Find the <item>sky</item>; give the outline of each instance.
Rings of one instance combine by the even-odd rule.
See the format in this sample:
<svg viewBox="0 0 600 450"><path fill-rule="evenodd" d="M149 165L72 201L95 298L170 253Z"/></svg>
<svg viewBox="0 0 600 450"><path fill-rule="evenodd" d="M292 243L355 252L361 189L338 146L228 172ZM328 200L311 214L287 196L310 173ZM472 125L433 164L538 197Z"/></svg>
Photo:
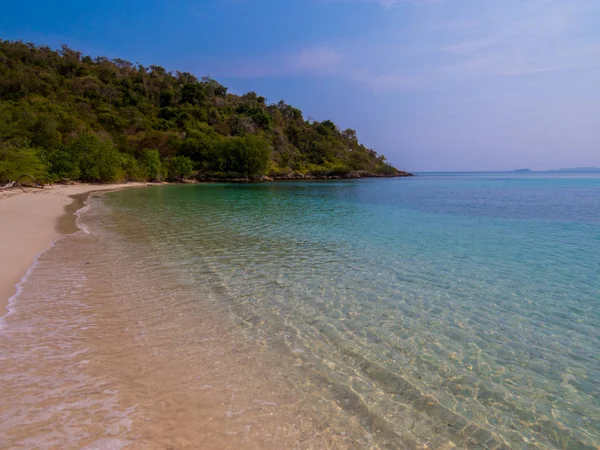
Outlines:
<svg viewBox="0 0 600 450"><path fill-rule="evenodd" d="M62 43L93 56L105 56L213 77L239 95L253 90L273 102L284 101L301 109L307 119L335 121L341 128L356 128L360 142L385 155L398 168L414 171L544 169L600 165L600 0L171 0L37 1L4 2L0 19L0 38L29 42L58 48Z"/></svg>

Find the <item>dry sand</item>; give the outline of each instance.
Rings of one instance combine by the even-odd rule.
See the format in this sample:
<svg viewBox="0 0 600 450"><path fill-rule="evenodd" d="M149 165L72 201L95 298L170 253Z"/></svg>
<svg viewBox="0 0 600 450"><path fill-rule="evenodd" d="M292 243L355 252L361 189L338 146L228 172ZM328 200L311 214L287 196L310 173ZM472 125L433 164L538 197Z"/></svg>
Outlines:
<svg viewBox="0 0 600 450"><path fill-rule="evenodd" d="M0 316L5 314L9 299L16 291L16 286L20 281L34 261L37 255L49 248L52 243L66 228L73 220L61 221L68 213L74 213L80 204L74 196L83 195L94 191L120 189L125 187L144 186L144 183L130 183L126 184L102 185L87 185L57 186L41 189L26 189L26 193L18 189L0 192Z"/></svg>

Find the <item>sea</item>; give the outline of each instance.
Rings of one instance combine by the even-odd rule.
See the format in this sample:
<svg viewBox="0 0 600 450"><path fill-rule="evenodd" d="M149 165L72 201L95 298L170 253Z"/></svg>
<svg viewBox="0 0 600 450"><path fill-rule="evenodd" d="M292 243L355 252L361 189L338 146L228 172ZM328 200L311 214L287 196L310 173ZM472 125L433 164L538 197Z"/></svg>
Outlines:
<svg viewBox="0 0 600 450"><path fill-rule="evenodd" d="M600 449L600 174L532 173L426 173L408 178L228 184L165 185L116 191L90 197L77 216L78 232L61 237L37 259L11 302L11 311L0 322L0 448L171 449L195 448L352 449Z"/></svg>

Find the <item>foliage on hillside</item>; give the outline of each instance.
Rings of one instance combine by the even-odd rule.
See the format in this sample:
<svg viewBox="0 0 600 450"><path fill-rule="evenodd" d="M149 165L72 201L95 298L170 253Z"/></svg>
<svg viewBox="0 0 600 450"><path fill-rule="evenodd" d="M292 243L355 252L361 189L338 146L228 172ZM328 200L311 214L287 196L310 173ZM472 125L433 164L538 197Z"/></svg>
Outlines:
<svg viewBox="0 0 600 450"><path fill-rule="evenodd" d="M227 93L227 88L210 78L198 79L190 73L170 72L159 66L142 67L120 59L92 58L64 46L58 51L25 43L0 40L0 180L5 181L27 175L51 181L65 179L102 182L121 180L148 180L181 179L194 174L217 177L299 174L342 175L352 171L363 171L381 174L394 174L396 170L385 162L385 158L360 144L353 129L341 131L332 121L306 122L301 111L283 102L267 104L266 99L253 92L240 96Z"/></svg>

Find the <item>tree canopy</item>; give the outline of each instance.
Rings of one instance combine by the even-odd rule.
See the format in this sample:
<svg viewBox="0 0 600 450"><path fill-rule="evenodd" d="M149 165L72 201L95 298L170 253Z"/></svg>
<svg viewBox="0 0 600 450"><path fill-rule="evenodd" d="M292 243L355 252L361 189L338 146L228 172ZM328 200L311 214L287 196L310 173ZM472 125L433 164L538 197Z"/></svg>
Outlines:
<svg viewBox="0 0 600 450"><path fill-rule="evenodd" d="M376 174L393 174L397 172L383 157L359 143L354 129L341 130L330 120L319 122L305 120L301 111L283 102L268 104L265 98L251 92L240 96L229 93L227 88L211 78L199 78L188 72L171 72L154 65L146 67L119 59L93 58L64 46L58 51L28 43L0 40L0 181L14 180L26 174L54 181L65 179L99 182L122 180L149 180L180 179L195 175L222 177L298 174L341 175L354 171L363 171Z"/></svg>

